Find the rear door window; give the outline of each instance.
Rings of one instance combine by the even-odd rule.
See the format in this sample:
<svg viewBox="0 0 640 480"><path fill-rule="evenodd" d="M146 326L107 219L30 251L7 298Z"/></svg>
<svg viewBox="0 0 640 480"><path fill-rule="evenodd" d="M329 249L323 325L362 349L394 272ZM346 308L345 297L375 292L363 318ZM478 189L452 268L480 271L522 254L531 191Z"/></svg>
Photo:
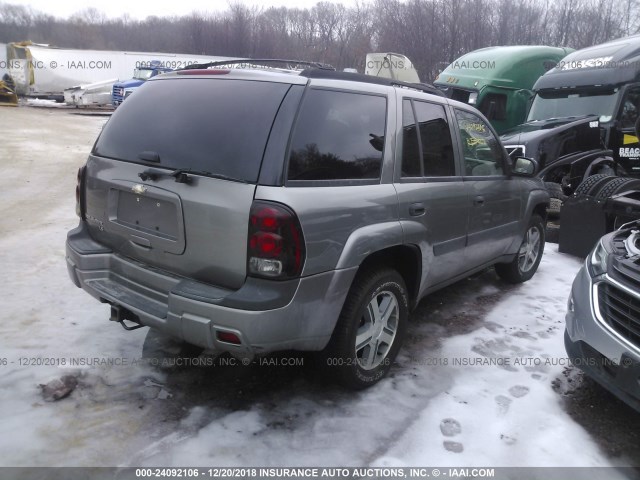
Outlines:
<svg viewBox="0 0 640 480"><path fill-rule="evenodd" d="M117 109L99 137L94 150L95 155L132 162L149 164L139 159L142 152L156 153L159 160L154 166L178 169L190 169L194 171L226 176L248 182L256 182L269 133L280 105L289 88L290 84L227 79L183 78L150 81L141 87Z"/></svg>
<svg viewBox="0 0 640 480"><path fill-rule="evenodd" d="M386 109L386 98L381 96L321 89L310 89L305 96L294 131L289 158L288 177L289 181L304 180L373 180L380 178L385 139Z"/></svg>
<svg viewBox="0 0 640 480"><path fill-rule="evenodd" d="M453 143L447 117L443 106L421 101L413 101L407 99L403 101L403 124L402 177L440 177L455 176L455 160L453 152Z"/></svg>

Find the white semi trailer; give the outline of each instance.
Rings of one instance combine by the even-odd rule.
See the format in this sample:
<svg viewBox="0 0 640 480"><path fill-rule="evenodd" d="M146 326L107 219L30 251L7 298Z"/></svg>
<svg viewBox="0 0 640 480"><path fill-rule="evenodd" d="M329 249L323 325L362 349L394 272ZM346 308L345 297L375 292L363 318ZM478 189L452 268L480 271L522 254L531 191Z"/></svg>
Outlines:
<svg viewBox="0 0 640 480"><path fill-rule="evenodd" d="M158 61L163 66L174 69L197 63L204 63L225 60L229 57L150 52L132 52L68 49L56 48L52 46L24 42L20 43L9 43L6 47L6 66L15 83L18 94L24 96L63 99L65 89L80 85L101 82L111 79L128 79L136 68L149 65L153 61Z"/></svg>

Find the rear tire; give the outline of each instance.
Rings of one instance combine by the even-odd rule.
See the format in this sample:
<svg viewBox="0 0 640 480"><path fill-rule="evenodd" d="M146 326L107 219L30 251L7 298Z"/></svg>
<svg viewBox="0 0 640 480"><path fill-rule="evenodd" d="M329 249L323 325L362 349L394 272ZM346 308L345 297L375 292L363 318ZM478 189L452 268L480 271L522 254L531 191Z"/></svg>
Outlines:
<svg viewBox="0 0 640 480"><path fill-rule="evenodd" d="M631 190L640 190L640 179L629 178L625 177L617 177L615 180L610 182L606 185L598 192L597 196L597 200L605 200L611 196L617 194Z"/></svg>
<svg viewBox="0 0 640 480"><path fill-rule="evenodd" d="M596 200L605 200L612 195L622 187L627 184L634 181L630 179L622 177L616 177L601 187L596 196Z"/></svg>
<svg viewBox="0 0 640 480"><path fill-rule="evenodd" d="M575 196L587 195L591 196L595 196L603 186L617 177L612 176L607 174L596 174L598 175L593 175L584 180L576 189L574 193Z"/></svg>
<svg viewBox="0 0 640 480"><path fill-rule="evenodd" d="M542 257L544 251L545 239L545 228L543 220L539 215L534 214L531 218L521 245L519 251L510 263L495 265L496 273L505 281L516 284L524 282L530 279L536 272Z"/></svg>
<svg viewBox="0 0 640 480"><path fill-rule="evenodd" d="M370 387L386 376L401 346L405 333L408 316L408 298L407 291L403 278L394 270L386 268L366 271L358 275L350 290L330 341L326 348L320 355L320 366L326 376L349 388L360 389Z"/></svg>

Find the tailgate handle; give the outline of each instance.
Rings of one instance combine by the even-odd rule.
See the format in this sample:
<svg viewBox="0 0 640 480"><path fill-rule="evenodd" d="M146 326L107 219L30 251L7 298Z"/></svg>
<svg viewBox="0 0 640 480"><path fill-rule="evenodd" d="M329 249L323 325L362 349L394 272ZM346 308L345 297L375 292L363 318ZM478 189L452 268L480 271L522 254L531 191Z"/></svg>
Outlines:
<svg viewBox="0 0 640 480"><path fill-rule="evenodd" d="M152 246L150 240L135 235L131 235L130 242L136 247L141 248L145 250L151 250Z"/></svg>

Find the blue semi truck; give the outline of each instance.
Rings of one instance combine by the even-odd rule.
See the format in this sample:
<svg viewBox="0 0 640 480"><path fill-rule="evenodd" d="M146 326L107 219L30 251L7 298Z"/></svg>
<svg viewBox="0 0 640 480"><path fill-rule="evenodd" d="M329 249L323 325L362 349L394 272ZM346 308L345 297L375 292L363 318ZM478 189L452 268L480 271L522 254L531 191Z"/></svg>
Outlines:
<svg viewBox="0 0 640 480"><path fill-rule="evenodd" d="M157 75L171 71L171 68L164 67L160 61L154 60L147 64L143 62L134 70L133 78L128 80L115 83L112 88L111 102L113 106L117 108L134 90L142 85L149 79Z"/></svg>

